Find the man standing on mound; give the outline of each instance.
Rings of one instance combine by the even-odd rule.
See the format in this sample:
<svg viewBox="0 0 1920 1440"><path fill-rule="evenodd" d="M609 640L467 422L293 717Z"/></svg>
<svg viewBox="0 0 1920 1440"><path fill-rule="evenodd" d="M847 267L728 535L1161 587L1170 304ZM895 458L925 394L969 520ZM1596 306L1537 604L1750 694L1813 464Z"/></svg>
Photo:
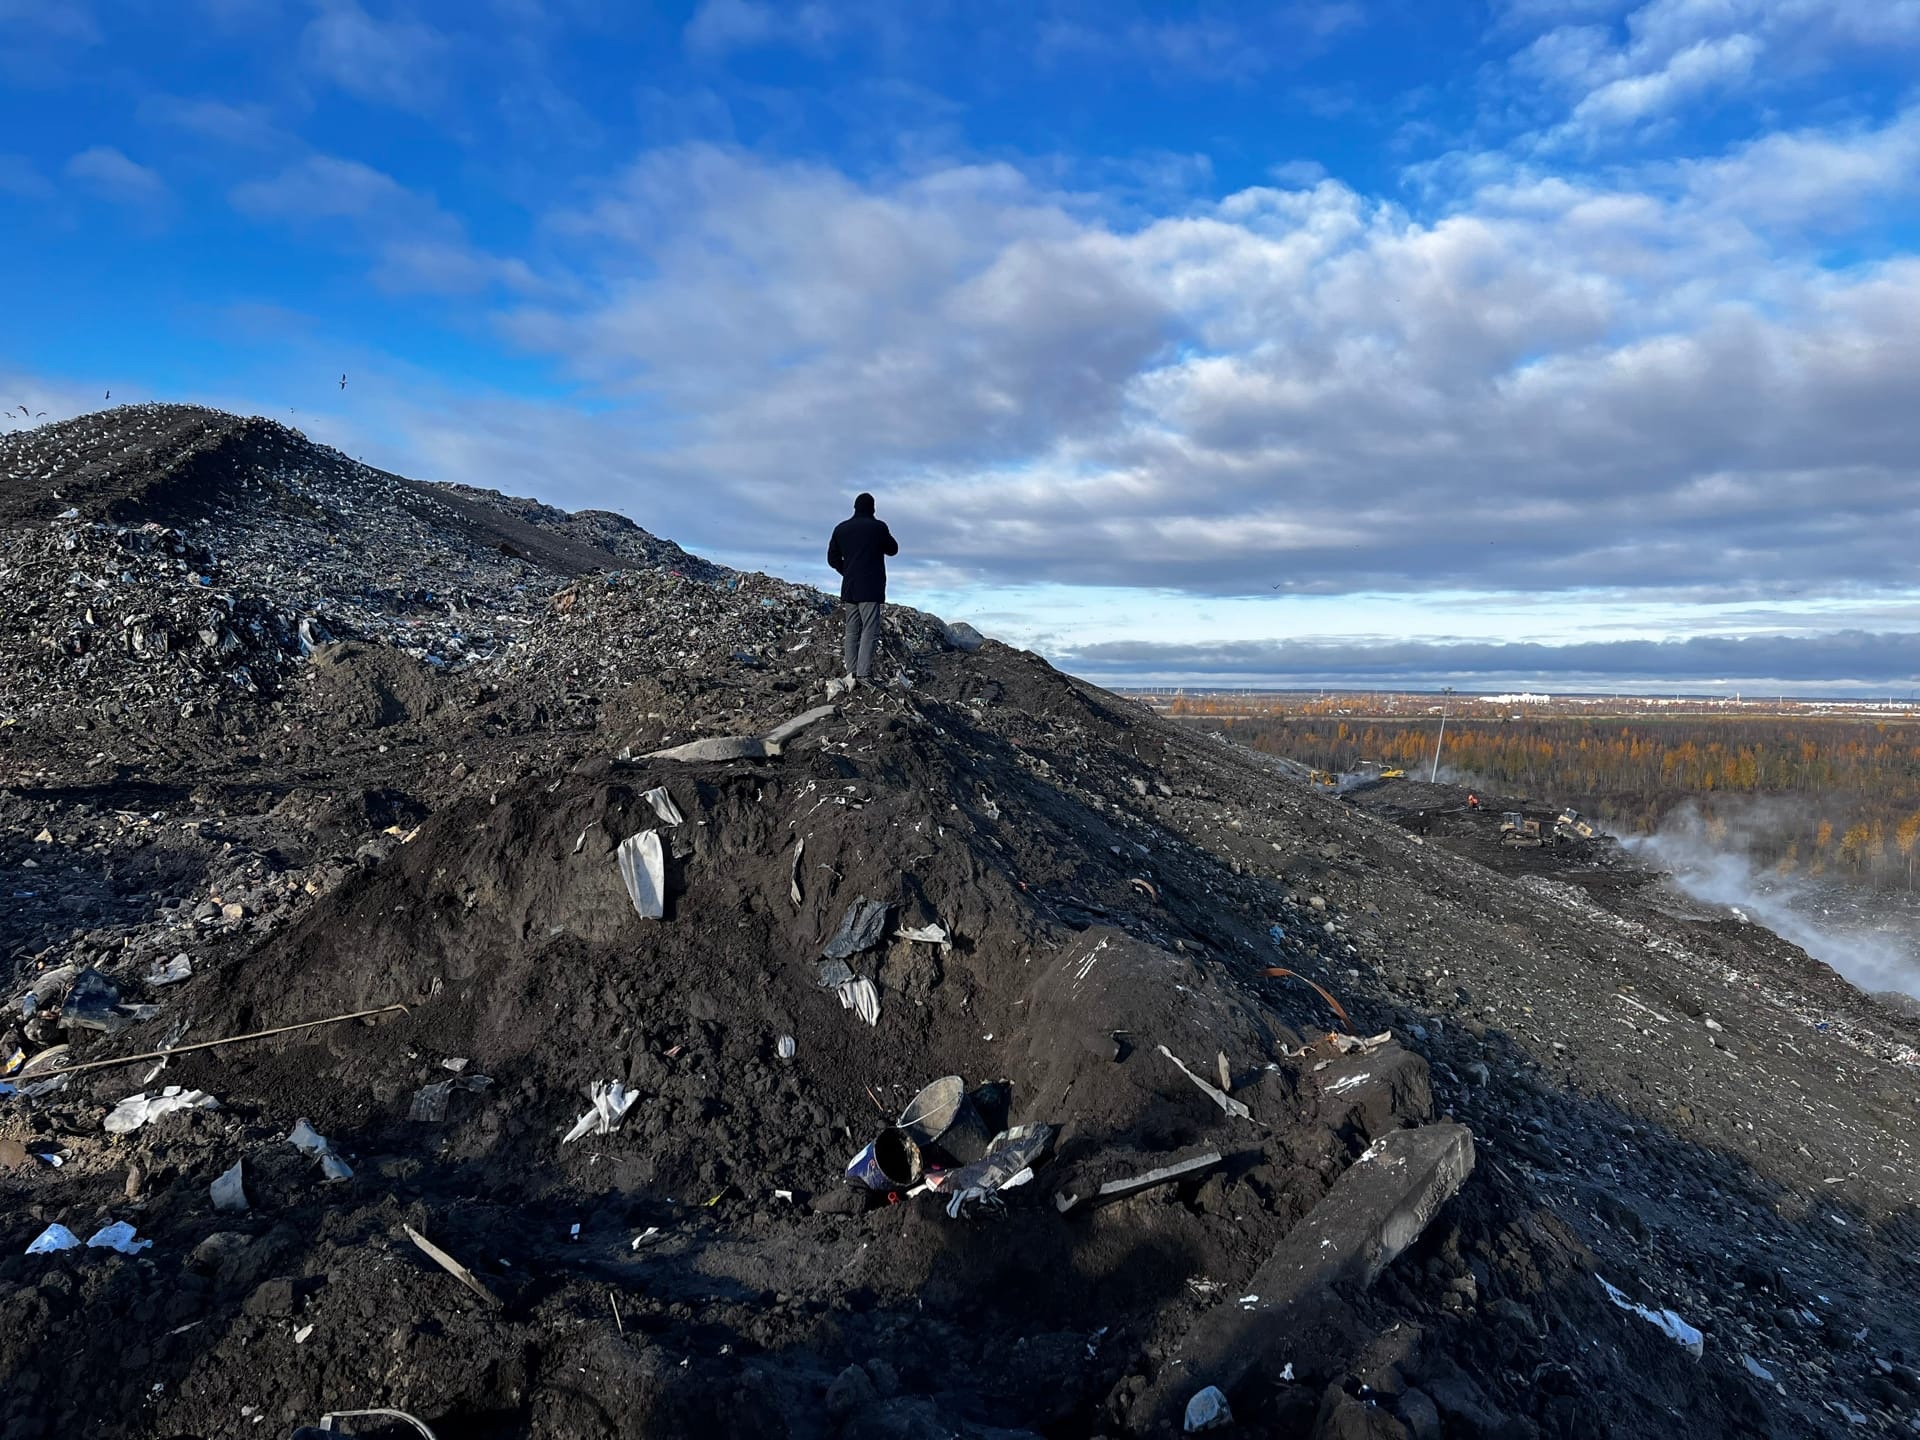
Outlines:
<svg viewBox="0 0 1920 1440"><path fill-rule="evenodd" d="M846 608L844 654L848 677L869 683L886 587L886 557L899 554L899 548L887 525L875 517L875 498L867 492L856 496L853 515L835 526L828 549L826 562L842 576L841 599Z"/></svg>

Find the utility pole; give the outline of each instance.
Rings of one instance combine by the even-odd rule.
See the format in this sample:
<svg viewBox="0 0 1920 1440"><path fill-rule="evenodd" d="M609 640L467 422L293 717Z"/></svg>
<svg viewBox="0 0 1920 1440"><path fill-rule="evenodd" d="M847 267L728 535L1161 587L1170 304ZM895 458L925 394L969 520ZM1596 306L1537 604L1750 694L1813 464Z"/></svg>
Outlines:
<svg viewBox="0 0 1920 1440"><path fill-rule="evenodd" d="M1437 783L1437 772L1440 759L1448 706L1450 697L1455 693L1453 687L1444 687L1443 692L1443 702L1442 717L1436 741L1436 749L1429 783Z"/></svg>

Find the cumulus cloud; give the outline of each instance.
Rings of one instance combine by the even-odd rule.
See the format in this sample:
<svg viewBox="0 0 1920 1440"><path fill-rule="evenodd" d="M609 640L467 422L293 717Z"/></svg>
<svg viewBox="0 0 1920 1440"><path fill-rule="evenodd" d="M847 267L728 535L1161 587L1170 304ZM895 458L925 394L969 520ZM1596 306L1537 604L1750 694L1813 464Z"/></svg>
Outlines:
<svg viewBox="0 0 1920 1440"><path fill-rule="evenodd" d="M1898 258L1841 272L1789 259L1742 220L1739 193L1806 170L1801 148L1738 151L1723 170L1668 173L1662 189L1505 174L1428 219L1326 180L1307 189L1254 188L1143 223L1124 223L1001 166L961 166L867 184L833 170L701 146L650 155L554 228L575 257L578 295L510 312L508 333L597 389L673 419L646 441L654 475L699 477L741 548L803 556L792 522L859 486L887 486L894 512L952 572L985 583L1035 578L1224 594L1403 592L1482 584L1535 591L1719 589L1778 599L1814 588L1886 589L1911 583L1906 537L1920 520L1920 421L1905 401L1920 379L1920 262ZM1866 176L1895 174L1882 132L1802 133L1796 144L1861 159Z"/></svg>
<svg viewBox="0 0 1920 1440"><path fill-rule="evenodd" d="M791 45L816 52L825 48L841 30L844 18L831 7L823 3L775 4L760 0L701 0L683 31L686 45L694 53L711 57L723 56L733 51L768 45Z"/></svg>
<svg viewBox="0 0 1920 1440"><path fill-rule="evenodd" d="M151 207L164 201L168 194L167 186L156 171L133 161L117 148L109 146L95 146L75 154L67 163L67 174L100 197L116 203L138 207Z"/></svg>
<svg viewBox="0 0 1920 1440"><path fill-rule="evenodd" d="M432 197L413 191L388 174L357 161L317 154L309 155L272 175L237 185L229 196L236 210L252 218L322 230L341 244L365 250L372 257L374 279L386 289L426 294L470 294L498 287L534 293L544 288L529 265L518 259L493 256L469 244L461 221L444 211Z"/></svg>
<svg viewBox="0 0 1920 1440"><path fill-rule="evenodd" d="M422 109L438 95L448 43L442 33L415 19L378 20L353 0L319 0L318 12L301 33L300 58L307 70L360 98L405 109Z"/></svg>

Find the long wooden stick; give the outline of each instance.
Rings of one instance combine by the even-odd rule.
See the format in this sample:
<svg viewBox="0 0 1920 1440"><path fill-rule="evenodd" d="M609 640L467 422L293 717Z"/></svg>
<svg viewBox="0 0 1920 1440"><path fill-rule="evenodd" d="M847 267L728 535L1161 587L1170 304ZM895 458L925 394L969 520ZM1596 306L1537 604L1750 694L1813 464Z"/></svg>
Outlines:
<svg viewBox="0 0 1920 1440"><path fill-rule="evenodd" d="M410 1013L405 1005L394 1004L383 1007L345 1014L166 1049L68 1066L51 1067L46 1074L69 1074L136 1063L145 1060L168 1058L185 1053L337 1023L395 1012Z"/></svg>

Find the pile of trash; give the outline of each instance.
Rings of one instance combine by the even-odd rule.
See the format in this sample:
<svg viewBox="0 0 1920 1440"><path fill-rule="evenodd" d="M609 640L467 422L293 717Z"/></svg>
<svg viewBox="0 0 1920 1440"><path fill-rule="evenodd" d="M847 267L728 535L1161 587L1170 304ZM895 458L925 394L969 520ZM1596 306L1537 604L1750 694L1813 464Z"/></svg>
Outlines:
<svg viewBox="0 0 1920 1440"><path fill-rule="evenodd" d="M548 611L549 595L585 572L659 568L707 584L730 574L614 516L580 517L466 487L423 485L365 466L279 425L184 407L142 406L110 411L0 439L0 509L13 523L0 531L0 586L21 600L0 616L0 716L23 721L79 708L106 714L165 707L188 717L222 698L275 696L302 661L335 640L375 644L444 673L480 668L503 658ZM147 463L130 473L114 461L132 453Z"/></svg>
<svg viewBox="0 0 1920 1440"><path fill-rule="evenodd" d="M1906 1424L1920 1338L1866 1200L1913 1202L1900 1129L1911 1067L1833 1081L1869 1051L1803 1025L1775 1034L1727 975L1796 982L1795 955L1746 926L1679 928L1654 905L1612 927L1011 649L912 610L890 608L879 685L845 686L833 603L817 589L707 565L621 521L371 472L268 423L152 406L0 442L0 561L22 600L0 632L0 1158L0 1435L269 1433L394 1422L428 1435L950 1434L976 1440L1228 1430L1313 1438L1814 1433L1827 1415ZM1808 1105L1686 1139L1695 1110L1746 1104L1783 1072ZM171 705L167 747L143 750L103 716ZM1656 1019L1714 985L1712 1038ZM1594 906L1629 904L1629 876L1611 870ZM1766 1255L1731 1266L1729 1235Z"/></svg>

